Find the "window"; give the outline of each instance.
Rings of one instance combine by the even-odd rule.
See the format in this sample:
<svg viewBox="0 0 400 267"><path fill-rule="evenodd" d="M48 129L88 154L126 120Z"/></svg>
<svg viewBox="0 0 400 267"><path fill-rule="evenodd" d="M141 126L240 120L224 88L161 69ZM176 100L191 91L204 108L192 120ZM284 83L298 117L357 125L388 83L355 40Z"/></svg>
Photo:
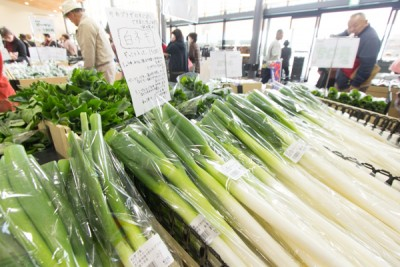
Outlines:
<svg viewBox="0 0 400 267"><path fill-rule="evenodd" d="M385 46L383 49L382 60L387 61L391 61L400 58L400 31L398 30L400 27L400 20L399 13L397 10L397 15L388 38Z"/></svg>
<svg viewBox="0 0 400 267"><path fill-rule="evenodd" d="M198 34L198 38L197 43L201 46L208 45L215 48L218 47L219 49L222 45L223 25L222 21L219 23L201 24L196 26L196 33Z"/></svg>
<svg viewBox="0 0 400 267"><path fill-rule="evenodd" d="M232 46L236 47L241 46L246 46L250 47L251 43L252 35L253 20L243 20L239 21L234 21L226 22L225 31L225 44L228 46Z"/></svg>
<svg viewBox="0 0 400 267"><path fill-rule="evenodd" d="M328 38L332 34L337 34L343 32L347 27L347 23L351 15L358 12L363 12L366 16L370 24L376 31L380 39L382 39L384 35L387 24L388 19L392 8L379 8L377 9L372 9L360 10L348 11L329 13L324 13L321 17L321 21L318 33L318 38Z"/></svg>

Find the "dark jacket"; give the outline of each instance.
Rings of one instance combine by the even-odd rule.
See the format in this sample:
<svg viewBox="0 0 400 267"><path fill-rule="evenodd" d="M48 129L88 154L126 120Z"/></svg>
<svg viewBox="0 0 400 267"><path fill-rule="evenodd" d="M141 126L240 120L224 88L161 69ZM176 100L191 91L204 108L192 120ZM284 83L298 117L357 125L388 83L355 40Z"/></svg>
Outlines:
<svg viewBox="0 0 400 267"><path fill-rule="evenodd" d="M166 51L170 56L169 65L169 69L171 73L174 72L187 72L188 70L188 58L187 54L186 47L183 41L176 41L174 42L170 42L167 47Z"/></svg>
<svg viewBox="0 0 400 267"><path fill-rule="evenodd" d="M379 51L381 46L381 42L375 30L369 25L357 36L361 39L358 48L355 62L355 66L353 67L353 71L358 67L357 73L354 78L351 82L351 86L358 87L365 81L369 78L376 62ZM346 31L338 36L346 36L350 35ZM345 73L346 68L341 72Z"/></svg>
<svg viewBox="0 0 400 267"><path fill-rule="evenodd" d="M291 57L291 48L290 48L286 46L283 49L282 47L281 54L282 62L282 66L285 67L289 66L289 61Z"/></svg>
<svg viewBox="0 0 400 267"><path fill-rule="evenodd" d="M25 44L20 40L18 38L14 37L14 40L11 42L5 42L4 45L8 52L18 52L18 57L16 61L19 62L25 61L29 62L27 57L27 53Z"/></svg>

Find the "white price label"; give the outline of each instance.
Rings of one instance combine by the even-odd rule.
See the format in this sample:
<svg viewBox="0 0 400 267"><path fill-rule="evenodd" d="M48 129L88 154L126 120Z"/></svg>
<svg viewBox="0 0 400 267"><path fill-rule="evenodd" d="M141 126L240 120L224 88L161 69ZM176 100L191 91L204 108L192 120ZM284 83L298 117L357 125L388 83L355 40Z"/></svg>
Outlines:
<svg viewBox="0 0 400 267"><path fill-rule="evenodd" d="M170 266L174 261L172 256L167 247L158 234L153 236L144 244L131 256L130 256L129 260L133 266L138 266L165 267Z"/></svg>
<svg viewBox="0 0 400 267"><path fill-rule="evenodd" d="M243 167L240 163L233 159L232 159L221 165L217 166L217 169L226 176L230 179L237 180L242 176L246 174L248 171L247 169Z"/></svg>
<svg viewBox="0 0 400 267"><path fill-rule="evenodd" d="M295 163L297 163L302 157L309 149L310 148L308 144L307 144L302 140L292 144L288 147L284 153L285 156Z"/></svg>
<svg viewBox="0 0 400 267"><path fill-rule="evenodd" d="M196 231L207 245L210 245L213 241L219 234L219 232L212 226L210 222L208 222L204 216L200 214L190 223L190 227Z"/></svg>

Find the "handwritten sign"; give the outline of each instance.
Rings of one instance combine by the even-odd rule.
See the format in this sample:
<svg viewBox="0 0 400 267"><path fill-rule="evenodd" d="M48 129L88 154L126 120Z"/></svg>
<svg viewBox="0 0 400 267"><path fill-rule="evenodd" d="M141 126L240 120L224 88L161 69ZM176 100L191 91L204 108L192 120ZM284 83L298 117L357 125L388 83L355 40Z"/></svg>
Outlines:
<svg viewBox="0 0 400 267"><path fill-rule="evenodd" d="M316 40L315 46L313 52L311 64L314 66L326 68L352 68L354 63L358 48L359 44L359 38L331 38L329 39L320 39Z"/></svg>
<svg viewBox="0 0 400 267"><path fill-rule="evenodd" d="M163 3L163 12L165 15L175 17L184 20L196 23L198 23L199 18L198 13L198 0L182 0L178 1L172 0L164 0Z"/></svg>
<svg viewBox="0 0 400 267"><path fill-rule="evenodd" d="M30 57L31 62L47 61L51 60L56 61L67 61L67 54L66 49L62 48L52 47L29 47Z"/></svg>
<svg viewBox="0 0 400 267"><path fill-rule="evenodd" d="M210 74L210 78L217 78L226 77L226 60L225 51L211 51L209 61L210 61L209 66Z"/></svg>
<svg viewBox="0 0 400 267"><path fill-rule="evenodd" d="M149 12L143 12L111 8L107 10L107 14L110 28L116 48L120 63L127 81L136 115L139 116L155 107L164 103L170 100L167 75L167 71L158 30L158 23L153 13Z"/></svg>
<svg viewBox="0 0 400 267"><path fill-rule="evenodd" d="M210 71L210 78L235 77L242 77L242 57L239 51L210 51L210 61L209 65Z"/></svg>
<svg viewBox="0 0 400 267"><path fill-rule="evenodd" d="M34 32L37 33L42 33L55 34L55 32L54 21L50 19L46 18L31 18L31 24Z"/></svg>
<svg viewBox="0 0 400 267"><path fill-rule="evenodd" d="M240 52L241 51L226 51L226 77L241 77L242 75L242 56Z"/></svg>

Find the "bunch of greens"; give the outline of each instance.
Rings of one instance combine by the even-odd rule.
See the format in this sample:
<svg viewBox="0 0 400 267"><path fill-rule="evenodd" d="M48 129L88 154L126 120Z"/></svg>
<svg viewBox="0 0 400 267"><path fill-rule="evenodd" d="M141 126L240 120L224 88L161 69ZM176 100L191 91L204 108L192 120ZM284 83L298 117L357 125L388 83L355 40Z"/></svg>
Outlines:
<svg viewBox="0 0 400 267"><path fill-rule="evenodd" d="M385 109L386 109L387 105L386 101L382 100L376 100L370 95L362 94L358 89L354 89L350 92L339 92L336 88L332 87L329 90L327 98L331 100L339 102L345 104L380 113L384 113ZM316 96L323 97L319 90L313 90L311 93Z"/></svg>
<svg viewBox="0 0 400 267"><path fill-rule="evenodd" d="M42 150L49 145L50 141L43 131L38 130L38 125L40 122L40 118L36 115L41 112L41 108L38 105L30 109L24 109L20 112L11 112L0 113L0 155L3 154L3 150L5 146L11 143L20 144L24 144L26 149L28 153L33 153ZM25 104L21 104L22 108L23 108Z"/></svg>
<svg viewBox="0 0 400 267"><path fill-rule="evenodd" d="M73 73L69 84L60 85L50 84L46 82L40 81L33 83L30 87L19 91L8 99L12 101L18 103L15 112L9 112L0 114L0 142L23 143L26 149L30 153L45 148L49 143L42 133L36 131L33 135L26 133L33 130L37 130L39 122L43 120L49 120L56 124L66 125L76 132L80 132L80 113L85 112L89 115L94 113L98 113L102 116L104 132L105 131L135 116L131 100L129 89L125 80L116 81L113 85L106 82L102 74L93 70L75 69ZM23 134L29 136L29 138L22 140L18 136Z"/></svg>

